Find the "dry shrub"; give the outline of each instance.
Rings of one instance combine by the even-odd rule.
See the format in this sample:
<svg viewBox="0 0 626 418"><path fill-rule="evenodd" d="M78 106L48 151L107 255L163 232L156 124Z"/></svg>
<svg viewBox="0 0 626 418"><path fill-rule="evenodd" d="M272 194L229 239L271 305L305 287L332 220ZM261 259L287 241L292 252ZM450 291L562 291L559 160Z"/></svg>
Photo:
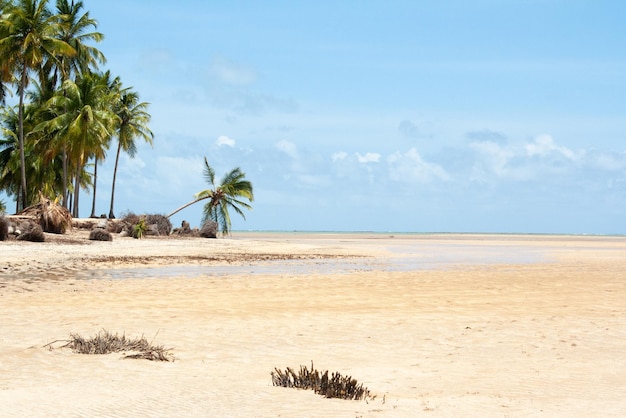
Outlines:
<svg viewBox="0 0 626 418"><path fill-rule="evenodd" d="M369 396L369 390L350 376L343 376L338 372L334 373L329 377L328 369L322 373L315 369L311 363L311 370L308 370L306 366L301 366L299 373L288 367L284 372L276 368L271 374L273 386L292 387L302 389L312 389L316 393L329 398L338 398L352 400L359 400Z"/></svg>
<svg viewBox="0 0 626 418"><path fill-rule="evenodd" d="M141 215L137 215L129 211L128 213L124 214L121 220L124 224L124 230L129 234L127 235L137 238L141 237L136 233L140 230L147 234L169 236L172 230L172 225L169 219L164 215L157 214Z"/></svg>
<svg viewBox="0 0 626 418"><path fill-rule="evenodd" d="M112 241L112 236L110 232L104 229L100 228L96 228L91 231L89 236L89 240L104 241Z"/></svg>
<svg viewBox="0 0 626 418"><path fill-rule="evenodd" d="M20 226L22 230L21 231L20 235L18 235L17 240L35 242L45 242L45 237L41 226L37 224L30 222L25 222Z"/></svg>
<svg viewBox="0 0 626 418"><path fill-rule="evenodd" d="M132 212L128 212L124 214L123 213L121 220L124 224L129 225L131 226L136 224L140 221L141 217L137 215Z"/></svg>
<svg viewBox="0 0 626 418"><path fill-rule="evenodd" d="M218 230L218 223L214 221L210 220L209 220L205 222L200 231L200 236L204 238L217 238Z"/></svg>
<svg viewBox="0 0 626 418"><path fill-rule="evenodd" d="M169 236L172 230L172 225L169 219L165 215L159 214L150 214L145 216L146 222L149 225L156 225L156 230L158 235L162 235Z"/></svg>
<svg viewBox="0 0 626 418"><path fill-rule="evenodd" d="M174 361L174 356L170 353L170 349L166 349L162 346L155 346L148 342L144 336L140 338L131 339L123 335L113 334L105 330L92 337L86 339L77 334L71 334L69 342L60 348L65 348L67 347L80 354L107 354L119 352L125 352L124 358L137 358L146 359L154 361Z"/></svg>
<svg viewBox="0 0 626 418"><path fill-rule="evenodd" d="M7 219L6 219L4 215L0 215L0 241L4 241L8 239L8 231L9 223Z"/></svg>
<svg viewBox="0 0 626 418"><path fill-rule="evenodd" d="M60 234L62 234L72 227L72 218L70 212L65 208L59 204L57 200L52 200L46 197L40 192L39 194L40 202L21 211L18 215L30 216L34 217L45 232Z"/></svg>

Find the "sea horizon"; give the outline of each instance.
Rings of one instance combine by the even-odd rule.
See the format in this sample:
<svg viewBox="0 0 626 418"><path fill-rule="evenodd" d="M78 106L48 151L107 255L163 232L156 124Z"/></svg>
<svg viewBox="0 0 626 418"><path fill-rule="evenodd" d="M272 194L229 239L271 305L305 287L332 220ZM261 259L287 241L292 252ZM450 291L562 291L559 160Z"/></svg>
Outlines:
<svg viewBox="0 0 626 418"><path fill-rule="evenodd" d="M626 233L620 233L570 232L499 232L477 231L470 232L466 231L387 231L365 230L311 230L251 229L239 229L237 230L231 230L231 234L241 233L266 234L289 234L338 235L342 234L355 235L365 235L369 234L376 235L387 235L391 234L395 235L412 236L445 235L453 236L454 235L481 235L488 236L493 235L500 236L561 236L582 237L586 236L609 237L626 237Z"/></svg>

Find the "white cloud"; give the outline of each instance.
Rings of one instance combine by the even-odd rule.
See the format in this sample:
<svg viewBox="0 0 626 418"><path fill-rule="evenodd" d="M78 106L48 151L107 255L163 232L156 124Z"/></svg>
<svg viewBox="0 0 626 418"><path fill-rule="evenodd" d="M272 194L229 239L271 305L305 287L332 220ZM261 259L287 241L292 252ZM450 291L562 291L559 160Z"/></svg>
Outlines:
<svg viewBox="0 0 626 418"><path fill-rule="evenodd" d="M331 157L333 162L335 162L339 160L344 160L346 159L348 155L347 153L342 151L343 152L339 152L333 153Z"/></svg>
<svg viewBox="0 0 626 418"><path fill-rule="evenodd" d="M231 147L231 148L235 146L235 140L224 135L217 137L216 144L218 146L226 146Z"/></svg>
<svg viewBox="0 0 626 418"><path fill-rule="evenodd" d="M535 156L539 156L544 157L554 153L559 154L570 160L575 160L579 158L573 151L566 147L558 146L550 135L546 134L540 134L533 141L525 146L526 151L528 156L532 157Z"/></svg>
<svg viewBox="0 0 626 418"><path fill-rule="evenodd" d="M626 168L626 152L619 154L597 153L593 153L589 158L589 162L592 167L598 168L602 170L611 171L617 171L622 170Z"/></svg>
<svg viewBox="0 0 626 418"><path fill-rule="evenodd" d="M363 155L357 152L356 154L355 154L359 163L368 163L372 162L376 163L380 161L381 155L377 153L371 153L369 152Z"/></svg>
<svg viewBox="0 0 626 418"><path fill-rule="evenodd" d="M297 148L295 144L289 141L285 140L282 140L275 144L276 148L280 151L286 154L292 158L297 159L298 157L298 153Z"/></svg>
<svg viewBox="0 0 626 418"><path fill-rule="evenodd" d="M256 79L256 75L254 71L239 64L233 62L223 57L215 57L212 63L211 71L219 80L228 84L237 85L247 85L253 83Z"/></svg>
<svg viewBox="0 0 626 418"><path fill-rule="evenodd" d="M490 171L501 177L506 177L509 172L507 165L514 156L514 152L494 142L489 141L471 142L470 147L476 150L481 157L483 157L474 167L475 172L481 172L482 174L483 169L478 167L485 166Z"/></svg>
<svg viewBox="0 0 626 418"><path fill-rule="evenodd" d="M387 158L387 162L389 163L390 179L396 181L417 181L422 183L426 183L435 180L440 180L445 181L450 180L450 175L442 167L437 164L427 162L423 160L415 148L412 148L405 153L396 152Z"/></svg>

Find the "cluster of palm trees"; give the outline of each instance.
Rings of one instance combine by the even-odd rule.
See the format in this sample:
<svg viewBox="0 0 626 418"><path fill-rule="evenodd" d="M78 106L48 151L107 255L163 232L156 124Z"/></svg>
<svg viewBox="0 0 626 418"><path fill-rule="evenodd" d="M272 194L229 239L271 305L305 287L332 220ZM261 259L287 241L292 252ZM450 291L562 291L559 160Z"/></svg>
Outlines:
<svg viewBox="0 0 626 418"><path fill-rule="evenodd" d="M113 177L109 218L114 218L114 198L117 167L121 150L133 157L136 151L136 140L141 139L152 144L153 134L148 127L150 119L147 103L140 101L138 93L123 85L120 79L98 68L106 62L103 53L91 44L103 40L103 34L97 32L97 22L84 10L82 1L56 0L56 7L52 9L48 0L0 0L0 103L2 111L0 115L0 189L16 200L16 212L34 203L38 198L40 192L46 196L58 199L75 217L79 216L79 193L81 188L93 191L91 216L95 216L97 168L116 138L117 148ZM11 106L7 105L10 95L17 104Z"/></svg>

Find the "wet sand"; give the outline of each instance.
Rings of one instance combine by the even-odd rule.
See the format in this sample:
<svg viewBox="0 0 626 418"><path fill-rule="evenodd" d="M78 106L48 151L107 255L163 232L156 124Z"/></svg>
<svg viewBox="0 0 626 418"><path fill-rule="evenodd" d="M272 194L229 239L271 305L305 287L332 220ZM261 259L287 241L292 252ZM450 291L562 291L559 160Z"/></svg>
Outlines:
<svg viewBox="0 0 626 418"><path fill-rule="evenodd" d="M47 243L0 242L0 416L46 416L395 417L418 416L622 416L626 410L626 250L626 237L474 235L279 234L237 233L230 239L116 239L112 242L89 242L81 234ZM121 359L121 355L80 355L65 349L48 350L45 345L75 332L88 337L103 329L132 336L145 335L151 342L171 348L176 360L168 363ZM362 382L377 398L360 401L326 399L312 392L271 386L271 370L310 364L321 370L339 371Z"/></svg>

